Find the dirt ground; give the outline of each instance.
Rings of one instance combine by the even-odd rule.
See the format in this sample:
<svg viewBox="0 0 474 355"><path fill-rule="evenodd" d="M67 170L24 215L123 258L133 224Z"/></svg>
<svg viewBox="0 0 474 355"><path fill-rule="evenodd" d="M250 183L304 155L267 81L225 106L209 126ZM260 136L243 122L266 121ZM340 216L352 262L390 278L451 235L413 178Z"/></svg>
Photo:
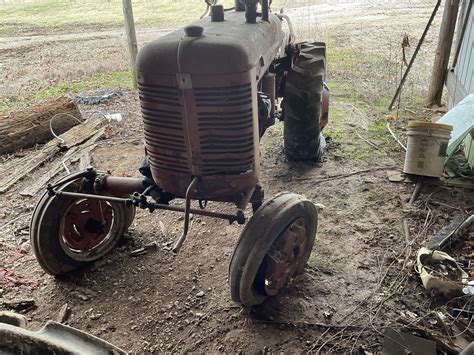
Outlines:
<svg viewBox="0 0 474 355"><path fill-rule="evenodd" d="M51 162L42 167L0 197L0 270L12 270L18 282L0 284L0 299L5 300L33 298L36 306L24 311L33 330L48 320L55 320L62 306L67 303L72 311L66 323L103 338L132 353L167 352L223 352L268 353L272 352L375 353L382 350L384 328L400 329L403 319L441 334L447 333L432 311L445 308L445 302L426 293L414 272L404 266L406 251L402 220L407 218L413 242L412 262L416 249L461 211L473 211L474 192L451 188L436 182L426 186L414 207L406 204L415 186L410 183L395 183L388 180L386 170L401 170L404 154L389 137L369 147L368 156L351 160L343 155L347 151L367 144L354 134L347 141L339 142L330 136L324 161L320 164L295 164L285 161L282 144L282 126L280 122L268 130L262 142L262 183L268 197L285 190L299 193L325 206L319 217L317 241L305 272L293 280L282 293L258 307L246 310L230 299L227 277L229 257L243 227L207 218L193 218L190 235L178 256L164 249L181 234L183 217L172 213L139 211L122 245L102 260L64 279L55 279L45 274L33 259L28 240L29 220L38 197L21 197L19 192L49 170ZM23 90L34 91L55 80L80 79L103 70L123 70L128 65L120 30L66 34L45 34L14 39L0 38L1 89L15 94ZM417 37L422 30L434 5L432 1L348 1L322 1L290 11L301 38L318 32L322 40L341 41L365 54L394 48L405 31ZM85 116L95 110L124 114L123 122L110 124L111 140L101 142L92 155L94 166L117 175L138 175L136 169L142 158L143 148L138 98L135 92L121 91L122 95L111 103L80 107ZM346 126L363 134L377 118L369 108L366 112L350 109L329 124ZM437 22L420 57L416 82L409 87L411 91L427 75L438 26ZM393 87L383 76L368 70L360 90L369 96L379 88ZM354 105L336 89L332 92L333 105L339 109ZM156 241L159 247L137 257L130 256L131 251ZM332 69L329 63L329 80L350 80L348 72ZM156 30L139 31L141 44L155 37ZM208 208L232 211L232 207L211 203ZM20 156L2 156L1 165ZM381 148L384 143L394 145L389 152Z"/></svg>

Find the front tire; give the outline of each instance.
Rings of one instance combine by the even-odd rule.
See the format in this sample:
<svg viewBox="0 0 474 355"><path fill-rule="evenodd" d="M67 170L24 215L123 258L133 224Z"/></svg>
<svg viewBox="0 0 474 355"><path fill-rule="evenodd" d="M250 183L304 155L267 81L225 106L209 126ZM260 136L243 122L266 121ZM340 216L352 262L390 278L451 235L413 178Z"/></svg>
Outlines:
<svg viewBox="0 0 474 355"><path fill-rule="evenodd" d="M312 202L299 195L291 193L281 193L263 204L252 217L244 229L234 250L229 269L229 281L232 299L248 307L260 304L268 297L276 295L296 273L301 272L304 268L313 248L317 226L317 209Z"/></svg>

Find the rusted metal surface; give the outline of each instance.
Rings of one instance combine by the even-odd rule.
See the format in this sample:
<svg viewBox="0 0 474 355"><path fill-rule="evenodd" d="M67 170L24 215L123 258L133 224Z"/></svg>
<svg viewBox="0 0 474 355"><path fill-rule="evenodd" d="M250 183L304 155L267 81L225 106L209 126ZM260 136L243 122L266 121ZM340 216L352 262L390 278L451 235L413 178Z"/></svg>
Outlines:
<svg viewBox="0 0 474 355"><path fill-rule="evenodd" d="M180 249L186 238L188 233L190 220L190 214L191 200L190 195L193 190L198 182L198 178L196 177L195 177L187 188L185 200L184 220L184 224L183 231L181 235L175 244L172 250L173 252L177 253Z"/></svg>
<svg viewBox="0 0 474 355"><path fill-rule="evenodd" d="M276 84L276 75L272 73L267 73L263 76L262 81L262 88L264 92L268 95L272 103L271 112L272 121L271 124L275 124L275 116Z"/></svg>
<svg viewBox="0 0 474 355"><path fill-rule="evenodd" d="M122 196L131 195L136 192L142 193L145 189L144 182L143 178L119 177L108 175L104 175L99 177L98 178L98 182L96 179L96 183L99 183L100 189L112 195L117 196Z"/></svg>
<svg viewBox="0 0 474 355"><path fill-rule="evenodd" d="M294 274L298 267L301 259L305 253L306 237L306 227L304 218L299 218L288 226L286 230L279 236L267 255L267 265L265 275L265 292L271 296L277 294L280 290Z"/></svg>
<svg viewBox="0 0 474 355"><path fill-rule="evenodd" d="M283 41L281 22L276 16L270 15L267 22L259 22L258 27L245 24L243 13L227 13L225 22L211 22L208 17L192 25L203 29L202 35L196 31L183 37L182 29L144 47L141 51L138 60L139 93L144 121L145 138L153 179L162 188L178 197L184 197L187 188L194 176L201 177L190 197L197 199L232 202L242 209L248 203L258 181L259 171L259 145L257 95L257 83L278 54Z"/></svg>
<svg viewBox="0 0 474 355"><path fill-rule="evenodd" d="M245 23L245 18L243 12L227 12L223 22L211 22L211 18L207 17L191 25L203 27L203 36L196 38L184 36L184 29L177 30L141 48L137 58L137 68L139 79L144 77L149 78L155 75L164 75L176 78L176 74L205 75L218 76L222 74L240 73L255 69L259 80L270 66L283 43L284 36L281 21L276 15L270 13L268 22L258 20L257 26Z"/></svg>
<svg viewBox="0 0 474 355"><path fill-rule="evenodd" d="M59 196L64 196L81 198L93 200L97 200L127 204L133 204L134 200L130 198L124 198L101 195L95 195L75 192L51 190L51 194ZM216 212L199 209L190 208L189 211L191 214L227 220L230 223L236 222L239 224L245 224L245 217L239 209L237 215ZM142 205L144 209L148 208L152 210L166 210L185 213L185 208L179 206L153 203L147 203Z"/></svg>
<svg viewBox="0 0 474 355"><path fill-rule="evenodd" d="M112 226L114 216L113 211L110 205L104 201L88 199L84 199L70 206L63 218L63 238L67 246L74 250L81 251L89 251L98 246L108 236Z"/></svg>

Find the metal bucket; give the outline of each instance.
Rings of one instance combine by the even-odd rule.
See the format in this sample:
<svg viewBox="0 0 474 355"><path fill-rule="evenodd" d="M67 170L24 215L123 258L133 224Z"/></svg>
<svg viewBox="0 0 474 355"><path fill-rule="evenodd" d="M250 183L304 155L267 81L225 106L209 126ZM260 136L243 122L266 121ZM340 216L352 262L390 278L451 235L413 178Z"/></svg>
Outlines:
<svg viewBox="0 0 474 355"><path fill-rule="evenodd" d="M408 137L404 168L403 171L406 173L424 176L439 177L443 174L444 164L447 149L453 127L449 125L419 121L409 122L407 135Z"/></svg>

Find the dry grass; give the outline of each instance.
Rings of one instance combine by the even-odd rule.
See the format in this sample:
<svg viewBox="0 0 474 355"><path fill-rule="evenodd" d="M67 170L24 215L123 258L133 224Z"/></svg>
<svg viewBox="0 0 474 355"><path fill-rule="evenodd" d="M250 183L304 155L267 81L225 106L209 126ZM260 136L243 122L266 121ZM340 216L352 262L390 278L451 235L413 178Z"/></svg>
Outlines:
<svg viewBox="0 0 474 355"><path fill-rule="evenodd" d="M116 27L122 26L123 22L122 5L122 0L38 0L32 1L16 0L4 1L3 6L0 0L0 16L2 20L0 26L0 35L14 35L19 33L42 32L48 30L56 30L63 31L75 28ZM156 1L144 0L133 0L133 7L135 20L138 27L170 27L184 24L193 21L203 13L206 7L203 0L160 0ZM291 1L292 6L304 5L314 1L303 0ZM233 0L220 0L227 7L233 6ZM274 2L274 9L279 8L285 1L279 0Z"/></svg>
<svg viewBox="0 0 474 355"><path fill-rule="evenodd" d="M77 26L82 27L117 27L123 25L122 1L118 0L39 0L31 2L15 2L0 7L0 18L2 18L2 25L0 25L0 34L9 35L18 33L51 30L67 30ZM161 0L157 1L137 0L133 2L135 20L137 25L143 27L149 26L168 27L186 23L196 19L205 9L204 2L199 0ZM230 3L229 0L223 3Z"/></svg>

